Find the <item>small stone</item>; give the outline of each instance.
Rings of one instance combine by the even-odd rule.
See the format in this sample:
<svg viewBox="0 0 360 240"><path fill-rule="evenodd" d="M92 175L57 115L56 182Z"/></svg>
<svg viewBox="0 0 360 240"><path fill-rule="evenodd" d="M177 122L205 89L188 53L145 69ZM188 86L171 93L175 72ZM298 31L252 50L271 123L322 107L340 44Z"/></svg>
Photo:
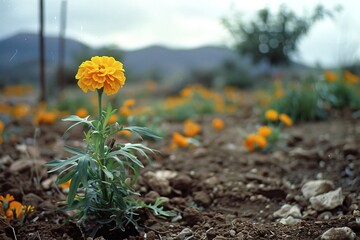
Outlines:
<svg viewBox="0 0 360 240"><path fill-rule="evenodd" d="M200 192L195 192L193 195L194 201L199 204L205 207L209 206L211 203L212 202L210 196L204 191L198 191Z"/></svg>
<svg viewBox="0 0 360 240"><path fill-rule="evenodd" d="M54 179L52 178L48 178L43 181L41 183L42 188L47 190L48 188L49 190L54 182Z"/></svg>
<svg viewBox="0 0 360 240"><path fill-rule="evenodd" d="M175 239L178 240L183 240L187 237L189 237L193 235L193 234L192 230L188 228L184 228L176 237Z"/></svg>
<svg viewBox="0 0 360 240"><path fill-rule="evenodd" d="M295 218L301 218L302 216L301 211L300 213L300 208L296 205L292 206L288 204L285 204L277 211L273 213L273 216L277 218L285 218L289 216L291 216Z"/></svg>
<svg viewBox="0 0 360 240"><path fill-rule="evenodd" d="M146 233L146 235L145 239L148 240L153 240L157 239L156 235L154 231L150 231Z"/></svg>
<svg viewBox="0 0 360 240"><path fill-rule="evenodd" d="M311 207L318 211L326 210L330 210L342 205L345 197L342 193L342 189L338 187L338 189L313 197L310 198Z"/></svg>
<svg viewBox="0 0 360 240"><path fill-rule="evenodd" d="M229 231L230 236L234 237L236 235L236 231L232 229L232 230Z"/></svg>
<svg viewBox="0 0 360 240"><path fill-rule="evenodd" d="M173 188L177 189L184 192L187 191L189 191L191 189L192 181L191 177L181 174L183 175L178 175L172 179L171 178L170 182Z"/></svg>
<svg viewBox="0 0 360 240"><path fill-rule="evenodd" d="M214 176L215 177L211 177L207 179L206 179L204 183L206 187L210 188L214 188L219 182L219 179L218 178Z"/></svg>
<svg viewBox="0 0 360 240"><path fill-rule="evenodd" d="M304 184L301 189L302 193L306 199L310 199L310 198L330 191L334 189L334 185L332 181L326 180L311 180L313 181L309 181Z"/></svg>
<svg viewBox="0 0 360 240"><path fill-rule="evenodd" d="M331 228L329 229L321 235L321 240L354 240L356 237L356 235L351 228L347 227L341 227L337 228Z"/></svg>
<svg viewBox="0 0 360 240"><path fill-rule="evenodd" d="M280 220L279 222L285 225L291 225L296 224L302 221L300 220L302 219L296 218L295 218L292 216L289 216L285 217L281 219Z"/></svg>
<svg viewBox="0 0 360 240"><path fill-rule="evenodd" d="M46 162L43 160L36 159L38 160L34 161L36 160L25 159L21 159L23 160L18 160L14 162L10 165L9 171L12 172L22 172L24 171L32 168L37 167L43 166Z"/></svg>
<svg viewBox="0 0 360 240"><path fill-rule="evenodd" d="M320 220L328 220L333 216L331 212L327 211L324 212L318 215L317 219Z"/></svg>
<svg viewBox="0 0 360 240"><path fill-rule="evenodd" d="M171 189L169 181L167 179L158 177L155 173L151 172L146 172L144 175L144 182L153 190L163 196L166 196L170 195L171 191Z"/></svg>

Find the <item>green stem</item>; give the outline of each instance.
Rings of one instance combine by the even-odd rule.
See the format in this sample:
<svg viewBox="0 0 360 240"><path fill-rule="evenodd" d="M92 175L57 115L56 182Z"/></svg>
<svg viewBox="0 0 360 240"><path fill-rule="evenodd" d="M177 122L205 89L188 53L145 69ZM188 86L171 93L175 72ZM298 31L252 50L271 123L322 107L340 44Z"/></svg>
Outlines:
<svg viewBox="0 0 360 240"><path fill-rule="evenodd" d="M99 156L100 158L98 162L100 169L100 175L102 183L101 182L101 187L104 198L107 200L108 198L106 182L106 178L105 173L104 173L102 168L104 167L104 159L105 155L104 150L104 146L105 142L103 121L102 114L102 98L103 88L97 90L98 94L98 103L99 117L98 115L100 125L99 128L100 140L99 145L100 143L99 149L100 151Z"/></svg>

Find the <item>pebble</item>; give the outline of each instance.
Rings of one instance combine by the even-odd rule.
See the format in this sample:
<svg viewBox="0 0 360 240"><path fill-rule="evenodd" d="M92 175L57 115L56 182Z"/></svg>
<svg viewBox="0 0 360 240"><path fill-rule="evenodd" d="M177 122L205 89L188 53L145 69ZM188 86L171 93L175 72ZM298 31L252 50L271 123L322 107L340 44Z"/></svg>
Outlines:
<svg viewBox="0 0 360 240"><path fill-rule="evenodd" d="M302 216L301 211L300 213L300 208L296 205L292 206L288 204L285 204L278 210L273 213L273 216L277 218L282 218L290 216L297 218L301 218Z"/></svg>
<svg viewBox="0 0 360 240"><path fill-rule="evenodd" d="M313 209L318 210L316 211L330 210L342 205L345 197L342 193L342 189L338 187L338 189L319 195L310 198L310 202Z"/></svg>
<svg viewBox="0 0 360 240"><path fill-rule="evenodd" d="M236 235L236 231L234 230L230 230L229 232L230 236L234 237Z"/></svg>
<svg viewBox="0 0 360 240"><path fill-rule="evenodd" d="M167 196L170 195L171 191L171 189L169 181L165 178L161 178L154 173L152 172L146 172L144 175L144 181L150 188L158 193L163 196Z"/></svg>
<svg viewBox="0 0 360 240"><path fill-rule="evenodd" d="M183 240L187 237L192 236L193 234L192 230L188 228L184 228L176 237L175 239L178 240Z"/></svg>
<svg viewBox="0 0 360 240"><path fill-rule="evenodd" d="M329 229L321 235L321 240L352 240L356 239L356 235L351 228L347 227L341 227L337 228L331 228Z"/></svg>
<svg viewBox="0 0 360 240"><path fill-rule="evenodd" d="M210 205L212 201L209 195L204 191L198 191L200 192L195 192L193 195L194 201L202 206L206 207Z"/></svg>
<svg viewBox="0 0 360 240"><path fill-rule="evenodd" d="M310 199L310 198L330 191L334 189L334 185L332 181L328 180L314 180L306 182L303 186L302 185L301 191L304 196L306 199Z"/></svg>

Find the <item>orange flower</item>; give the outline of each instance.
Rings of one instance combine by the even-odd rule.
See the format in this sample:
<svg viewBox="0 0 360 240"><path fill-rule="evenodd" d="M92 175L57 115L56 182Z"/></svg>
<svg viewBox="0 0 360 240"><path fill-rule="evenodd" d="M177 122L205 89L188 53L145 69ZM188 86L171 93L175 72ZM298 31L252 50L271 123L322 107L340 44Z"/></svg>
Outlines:
<svg viewBox="0 0 360 240"><path fill-rule="evenodd" d="M131 137L132 136L132 132L128 130L122 130L118 132L119 135L127 137Z"/></svg>
<svg viewBox="0 0 360 240"><path fill-rule="evenodd" d="M359 82L359 77L356 75L347 70L344 71L344 76L347 83L351 84L355 84Z"/></svg>
<svg viewBox="0 0 360 240"><path fill-rule="evenodd" d="M66 182L59 185L60 188L63 189L69 189L70 188L71 180L71 179Z"/></svg>
<svg viewBox="0 0 360 240"><path fill-rule="evenodd" d="M121 107L119 110L119 113L124 116L127 117L129 117L131 114L131 110L129 108L125 107Z"/></svg>
<svg viewBox="0 0 360 240"><path fill-rule="evenodd" d="M222 119L218 118L214 118L212 121L212 125L214 129L219 131L223 130L224 126L224 121L223 123Z"/></svg>
<svg viewBox="0 0 360 240"><path fill-rule="evenodd" d="M115 94L125 84L126 78L124 74L125 71L121 62L117 61L112 57L104 56L100 57L96 56L91 58L91 60L86 61L81 64L75 77L78 81L78 85L84 92L91 91L95 91L95 89L104 89L104 92L108 95Z"/></svg>
<svg viewBox="0 0 360 240"><path fill-rule="evenodd" d="M201 130L201 129L200 125L199 125L194 122L190 120L186 120L184 123L184 135L188 137L193 137L197 135Z"/></svg>
<svg viewBox="0 0 360 240"><path fill-rule="evenodd" d="M267 145L267 141L265 137L258 135L256 135L256 137L255 141L258 147L262 149L266 147Z"/></svg>
<svg viewBox="0 0 360 240"><path fill-rule="evenodd" d="M0 120L0 135L2 133L5 125L4 122Z"/></svg>
<svg viewBox="0 0 360 240"><path fill-rule="evenodd" d="M127 108L131 107L135 105L136 101L135 99L128 99L124 101L123 106L123 107Z"/></svg>
<svg viewBox="0 0 360 240"><path fill-rule="evenodd" d="M12 113L13 117L18 120L19 119L21 119L28 115L30 112L30 107L28 105L22 104L16 104L13 108Z"/></svg>
<svg viewBox="0 0 360 240"><path fill-rule="evenodd" d="M324 71L323 74L325 79L329 82L333 82L337 80L338 78L337 74L331 71Z"/></svg>
<svg viewBox="0 0 360 240"><path fill-rule="evenodd" d="M53 112L39 111L34 118L34 120L35 124L39 125L40 124L46 124L50 125L54 123L57 117L57 114Z"/></svg>
<svg viewBox="0 0 360 240"><path fill-rule="evenodd" d="M15 200L13 196L9 194L5 194L7 195L4 197L0 195L0 215L2 215L6 220L8 222L13 219L14 219L14 211L15 213L16 218L21 218L24 213L23 205L19 202L13 200Z"/></svg>
<svg viewBox="0 0 360 240"><path fill-rule="evenodd" d="M245 140L244 139L243 144L248 150L249 151L251 152L254 151L255 147L256 139L256 135L252 134L249 134Z"/></svg>
<svg viewBox="0 0 360 240"><path fill-rule="evenodd" d="M272 133L272 129L270 127L266 126L261 126L258 130L257 134L266 138L268 136Z"/></svg>
<svg viewBox="0 0 360 240"><path fill-rule="evenodd" d="M292 119L286 114L280 114L279 117L280 121L281 121L287 126L291 126L292 124Z"/></svg>
<svg viewBox="0 0 360 240"><path fill-rule="evenodd" d="M186 147L188 144L188 140L184 136L177 132L174 132L172 138L172 142L176 145L180 147Z"/></svg>
<svg viewBox="0 0 360 240"><path fill-rule="evenodd" d="M112 114L109 119L108 124L113 124L118 121L118 118L116 114Z"/></svg>
<svg viewBox="0 0 360 240"><path fill-rule="evenodd" d="M77 110L75 114L76 115L81 118L84 118L88 116L89 114L86 108L81 108L77 109Z"/></svg>
<svg viewBox="0 0 360 240"><path fill-rule="evenodd" d="M277 111L273 109L270 109L266 111L265 114L265 118L270 121L277 121L279 116L278 117L278 113Z"/></svg>

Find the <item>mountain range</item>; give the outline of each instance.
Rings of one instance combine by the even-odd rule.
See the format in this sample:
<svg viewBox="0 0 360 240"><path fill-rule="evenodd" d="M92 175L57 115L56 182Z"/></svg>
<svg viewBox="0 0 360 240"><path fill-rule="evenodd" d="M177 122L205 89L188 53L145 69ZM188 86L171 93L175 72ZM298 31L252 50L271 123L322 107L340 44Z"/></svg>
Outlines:
<svg viewBox="0 0 360 240"><path fill-rule="evenodd" d="M218 68L225 60L240 61L244 61L233 51L224 47L213 46L209 46L190 49L175 49L159 46L151 46L136 50L121 50L109 47L105 48L92 48L83 43L73 39L66 38L65 43L65 65L68 72L75 72L80 63L94 55L105 53L104 55L112 54L120 57L128 74L135 78L172 78L182 76L190 71L201 70L210 70ZM39 57L39 38L37 34L31 33L22 33L0 40L0 80L2 84L10 83L37 82L39 65L38 61ZM58 65L59 37L46 36L45 43L46 75L49 82L56 78L56 73Z"/></svg>

